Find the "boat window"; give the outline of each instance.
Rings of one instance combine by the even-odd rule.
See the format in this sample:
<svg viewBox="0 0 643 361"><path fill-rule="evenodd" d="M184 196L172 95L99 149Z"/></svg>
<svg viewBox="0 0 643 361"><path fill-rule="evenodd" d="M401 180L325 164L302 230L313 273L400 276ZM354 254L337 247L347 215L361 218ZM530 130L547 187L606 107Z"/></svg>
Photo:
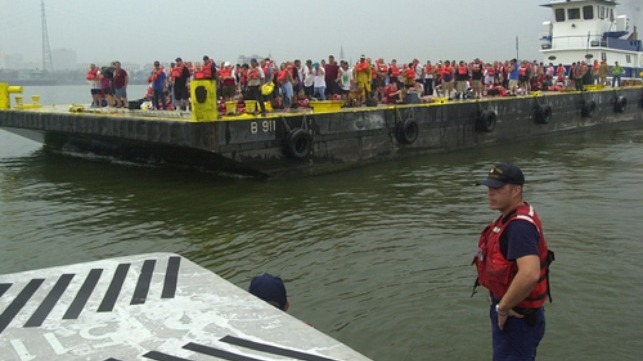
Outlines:
<svg viewBox="0 0 643 361"><path fill-rule="evenodd" d="M569 8L568 11L567 16L569 20L580 19L580 8Z"/></svg>
<svg viewBox="0 0 643 361"><path fill-rule="evenodd" d="M598 15L599 19L603 19L607 16L605 16L606 11L606 7L601 5L601 6L598 7Z"/></svg>
<svg viewBox="0 0 643 361"><path fill-rule="evenodd" d="M631 63L631 57L630 55L626 55L626 63Z"/></svg>
<svg viewBox="0 0 643 361"><path fill-rule="evenodd" d="M607 60L606 53L607 52L601 52L601 60Z"/></svg>
<svg viewBox="0 0 643 361"><path fill-rule="evenodd" d="M590 20L594 18L593 6L584 6L583 9L583 18L586 20Z"/></svg>
<svg viewBox="0 0 643 361"><path fill-rule="evenodd" d="M557 22L561 22L565 21L565 10L563 9L555 9L555 18Z"/></svg>

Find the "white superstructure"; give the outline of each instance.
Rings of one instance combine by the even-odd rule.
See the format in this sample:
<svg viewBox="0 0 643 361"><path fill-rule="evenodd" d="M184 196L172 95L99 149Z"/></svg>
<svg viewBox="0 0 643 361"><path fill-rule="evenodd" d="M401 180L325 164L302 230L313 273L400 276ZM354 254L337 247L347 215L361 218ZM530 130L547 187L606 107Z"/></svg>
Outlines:
<svg viewBox="0 0 643 361"><path fill-rule="evenodd" d="M643 46L638 37L636 26L630 30L627 15L618 15L616 7L618 2L610 0L558 0L541 6L552 8L552 20L543 23L543 31L540 38L543 42L541 49L546 63L562 64L567 66L575 62L586 61L591 64L595 60L601 61L605 59L610 67L614 65L617 60L624 69L624 77L640 77L639 73L643 68Z"/></svg>

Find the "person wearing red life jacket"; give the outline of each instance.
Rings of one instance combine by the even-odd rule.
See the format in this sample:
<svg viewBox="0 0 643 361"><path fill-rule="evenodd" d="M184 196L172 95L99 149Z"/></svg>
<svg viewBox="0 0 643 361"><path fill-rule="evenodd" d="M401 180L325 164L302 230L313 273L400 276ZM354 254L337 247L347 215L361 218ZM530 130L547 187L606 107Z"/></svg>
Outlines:
<svg viewBox="0 0 643 361"><path fill-rule="evenodd" d="M219 68L218 74L219 82L220 80L221 94L225 101L230 101L234 97L236 90L236 80L232 65L230 62L226 61L220 69Z"/></svg>
<svg viewBox="0 0 643 361"><path fill-rule="evenodd" d="M446 60L442 68L442 88L444 92L445 97L451 98L454 90L454 76L455 72L454 68L449 60Z"/></svg>
<svg viewBox="0 0 643 361"><path fill-rule="evenodd" d="M461 99L465 99L467 93L468 87L468 82L470 78L469 73L469 69L467 65L464 61L460 61L456 67L455 65L456 89L457 93L456 98L460 97Z"/></svg>
<svg viewBox="0 0 643 361"><path fill-rule="evenodd" d="M96 65L92 63L86 75L86 79L91 86L90 92L92 96L92 101L91 108L97 108L101 106L101 93L102 95L99 73L99 69Z"/></svg>
<svg viewBox="0 0 643 361"><path fill-rule="evenodd" d="M264 100L262 93L260 88L264 81L265 77L263 70L260 66L256 58L252 58L251 61L250 66L247 73L247 90L246 99L251 100L257 100L262 116L265 116L266 112Z"/></svg>
<svg viewBox="0 0 643 361"><path fill-rule="evenodd" d="M173 84L173 88L174 98L176 102L176 110L187 110L189 103L189 94L188 81L190 77L190 71L188 66L184 63L180 57L175 58L176 65L171 69L171 77Z"/></svg>
<svg viewBox="0 0 643 361"><path fill-rule="evenodd" d="M150 84L153 91L153 104L155 109L158 110L162 109L165 110L167 109L167 105L165 93L166 87L166 75L162 66L159 61L154 61L154 67L148 80Z"/></svg>
<svg viewBox="0 0 643 361"><path fill-rule="evenodd" d="M430 60L427 60L426 64L425 64L423 73L424 75L424 94L425 96L429 95L433 95L434 74L435 70L435 69Z"/></svg>
<svg viewBox="0 0 643 361"><path fill-rule="evenodd" d="M545 330L544 304L547 298L551 299L549 288L549 265L554 258L548 247L543 233L542 224L534 208L523 200L524 175L518 166L507 162L496 164L480 184L487 186L489 207L500 212L500 216L485 228L480 237L477 251L472 263L476 265L478 277L474 286L481 285L489 290L491 324L492 328L493 360L535 360L537 346L543 337Z"/></svg>

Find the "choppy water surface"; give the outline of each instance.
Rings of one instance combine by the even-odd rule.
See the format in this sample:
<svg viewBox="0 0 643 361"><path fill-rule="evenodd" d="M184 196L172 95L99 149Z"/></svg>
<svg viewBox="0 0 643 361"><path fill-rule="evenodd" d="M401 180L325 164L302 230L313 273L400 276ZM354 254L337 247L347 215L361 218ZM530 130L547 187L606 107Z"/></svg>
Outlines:
<svg viewBox="0 0 643 361"><path fill-rule="evenodd" d="M552 268L554 303L547 305L548 330L539 351L539 360L640 360L643 356L643 312L639 304L643 296L642 242L643 197L643 129L605 129L527 141L520 143L385 163L346 172L309 178L264 182L223 179L181 170L138 167L48 154L37 144L0 130L0 273L148 252L178 252L244 288L254 274L267 271L285 278L292 304L291 313L375 360L490 360L490 336L486 302L483 292L469 298L475 271L469 264L481 229L497 215L486 207L485 189L473 186L496 160L511 160L522 166L527 178L526 197L539 211L551 247L558 257Z"/></svg>

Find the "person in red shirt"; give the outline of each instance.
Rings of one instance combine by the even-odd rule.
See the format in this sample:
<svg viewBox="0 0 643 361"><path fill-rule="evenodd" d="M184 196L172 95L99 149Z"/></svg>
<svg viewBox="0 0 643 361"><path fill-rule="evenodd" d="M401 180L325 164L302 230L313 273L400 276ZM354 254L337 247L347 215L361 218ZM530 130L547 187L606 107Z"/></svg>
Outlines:
<svg viewBox="0 0 643 361"><path fill-rule="evenodd" d="M114 72L113 83L115 95L115 107L119 108L120 107L127 108L127 93L126 91L128 83L128 73L121 67L121 63L118 61L114 61Z"/></svg>

